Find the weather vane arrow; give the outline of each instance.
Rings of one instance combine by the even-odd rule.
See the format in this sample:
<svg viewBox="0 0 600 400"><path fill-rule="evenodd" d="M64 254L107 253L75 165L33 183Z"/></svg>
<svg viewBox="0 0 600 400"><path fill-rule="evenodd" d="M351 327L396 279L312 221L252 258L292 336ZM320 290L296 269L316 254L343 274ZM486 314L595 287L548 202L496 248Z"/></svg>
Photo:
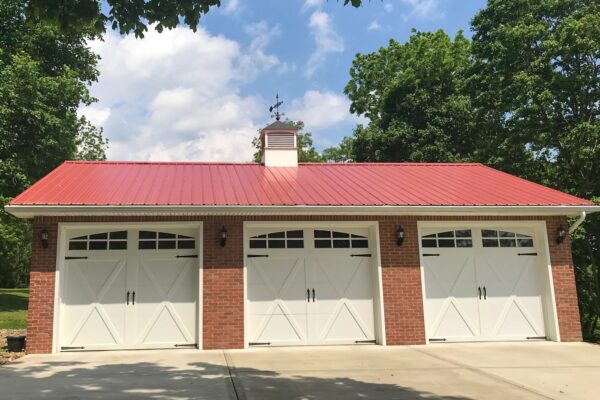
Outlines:
<svg viewBox="0 0 600 400"><path fill-rule="evenodd" d="M278 121L280 120L281 116L282 116L286 115L282 112L279 112L279 108L283 103L284 102L279 100L278 92L276 95L276 103L273 105L269 107L269 112L271 112L271 118L273 118L273 117Z"/></svg>

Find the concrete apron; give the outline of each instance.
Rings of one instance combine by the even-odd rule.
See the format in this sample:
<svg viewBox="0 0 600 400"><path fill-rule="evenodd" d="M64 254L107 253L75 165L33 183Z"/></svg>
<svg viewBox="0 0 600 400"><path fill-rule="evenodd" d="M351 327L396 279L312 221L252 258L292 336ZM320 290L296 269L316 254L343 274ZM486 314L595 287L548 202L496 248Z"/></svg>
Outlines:
<svg viewBox="0 0 600 400"><path fill-rule="evenodd" d="M399 399L442 399L446 400L477 399L594 399L600 392L600 347L582 343L566 344L539 342L535 343L471 344L445 344L407 347L349 346L294 348L267 348L227 351L170 350L146 351L69 353L54 355L31 355L0 368L0 399L125 399Z"/></svg>

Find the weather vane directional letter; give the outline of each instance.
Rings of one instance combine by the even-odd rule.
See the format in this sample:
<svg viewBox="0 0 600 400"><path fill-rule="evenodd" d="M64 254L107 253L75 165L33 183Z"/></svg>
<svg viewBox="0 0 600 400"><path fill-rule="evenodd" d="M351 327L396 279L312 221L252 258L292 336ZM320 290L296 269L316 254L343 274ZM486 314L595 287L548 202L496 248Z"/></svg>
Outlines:
<svg viewBox="0 0 600 400"><path fill-rule="evenodd" d="M282 116L286 115L282 112L279 112L279 106L281 106L283 102L279 100L279 97L277 92L276 97L276 103L272 106L269 107L269 112L271 112L271 118L273 118L273 117L278 121L280 120L281 116Z"/></svg>

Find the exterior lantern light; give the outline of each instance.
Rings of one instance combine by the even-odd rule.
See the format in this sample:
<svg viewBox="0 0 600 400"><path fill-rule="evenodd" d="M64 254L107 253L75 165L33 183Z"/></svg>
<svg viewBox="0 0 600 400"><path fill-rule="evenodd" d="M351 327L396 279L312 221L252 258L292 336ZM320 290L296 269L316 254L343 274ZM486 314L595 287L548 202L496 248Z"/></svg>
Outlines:
<svg viewBox="0 0 600 400"><path fill-rule="evenodd" d="M396 243L398 246L402 246L405 237L405 233L402 227L400 226L397 231L396 234Z"/></svg>
<svg viewBox="0 0 600 400"><path fill-rule="evenodd" d="M219 233L220 245L222 247L223 247L227 244L226 243L228 237L228 233L225 227L223 226Z"/></svg>
<svg viewBox="0 0 600 400"><path fill-rule="evenodd" d="M45 229L43 229L40 233L40 238L43 249L48 247L49 239L49 234L47 230Z"/></svg>
<svg viewBox="0 0 600 400"><path fill-rule="evenodd" d="M560 225L557 230L557 234L556 243L559 244L563 243L565 240L567 232L564 226L562 225Z"/></svg>

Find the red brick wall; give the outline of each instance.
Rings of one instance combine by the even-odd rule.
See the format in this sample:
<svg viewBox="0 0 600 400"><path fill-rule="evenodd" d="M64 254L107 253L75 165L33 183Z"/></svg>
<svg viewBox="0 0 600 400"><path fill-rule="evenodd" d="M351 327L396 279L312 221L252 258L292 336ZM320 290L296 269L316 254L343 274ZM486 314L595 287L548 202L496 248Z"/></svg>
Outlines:
<svg viewBox="0 0 600 400"><path fill-rule="evenodd" d="M556 239L558 227L562 225L568 230L568 225L566 219L562 218L552 218L547 220L547 229L555 295L561 341L581 341L582 339L577 293L575 283L574 267L572 257L570 236L567 234L566 240L561 244L556 244Z"/></svg>
<svg viewBox="0 0 600 400"><path fill-rule="evenodd" d="M484 217L442 218L409 216L403 217L361 217L357 216L337 217L295 217L259 217L63 217L39 217L34 220L35 238L39 238L39 232L43 227L50 232L50 246L46 249L41 248L38 240L34 240L31 281L28 345L29 353L50 352L52 339L57 222L125 222L180 221L200 220L204 222L203 286L203 344L205 349L240 348L244 345L243 221L274 220L286 221L338 220L377 220L380 224L380 234L383 290L387 344L392 345L425 343L425 337L417 230L417 220L499 220L507 218ZM564 218L552 217L547 218L559 320L562 340L581 340L577 302L569 240L559 246L555 245L556 226L564 222ZM403 246L396 246L396 229L401 225L407 234ZM225 247L219 246L219 232L223 225L228 229L228 241ZM515 220L542 218L509 218Z"/></svg>
<svg viewBox="0 0 600 400"><path fill-rule="evenodd" d="M36 218L34 222L34 228L32 244L32 254L29 297L27 338L26 349L28 353L46 353L51 352L52 348L55 283L57 235L57 223L45 223ZM40 244L40 233L45 228L49 234L49 243L47 249Z"/></svg>

